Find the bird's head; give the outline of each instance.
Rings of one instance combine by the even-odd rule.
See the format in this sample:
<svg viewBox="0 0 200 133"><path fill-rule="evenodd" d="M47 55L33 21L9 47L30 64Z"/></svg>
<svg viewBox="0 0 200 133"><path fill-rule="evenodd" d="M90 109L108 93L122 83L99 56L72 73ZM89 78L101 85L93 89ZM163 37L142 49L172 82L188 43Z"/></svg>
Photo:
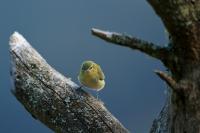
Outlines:
<svg viewBox="0 0 200 133"><path fill-rule="evenodd" d="M93 61L84 61L81 68L82 71L86 71L90 69L94 63Z"/></svg>

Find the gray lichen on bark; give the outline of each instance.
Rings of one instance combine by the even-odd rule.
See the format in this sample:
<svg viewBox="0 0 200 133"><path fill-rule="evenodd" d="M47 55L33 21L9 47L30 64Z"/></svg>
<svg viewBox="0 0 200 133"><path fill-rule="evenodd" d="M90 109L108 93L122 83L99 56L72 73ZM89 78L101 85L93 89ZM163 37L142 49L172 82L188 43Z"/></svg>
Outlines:
<svg viewBox="0 0 200 133"><path fill-rule="evenodd" d="M129 131L107 110L102 102L97 100L92 96L84 91L76 84L68 78L65 77L50 66L30 44L19 33L15 32L10 38L10 50L12 65L12 75L14 82L15 88L13 92L15 96L23 105L30 114L35 118L39 120L50 128L56 132L69 133L85 133L89 132L108 133L125 133Z"/></svg>

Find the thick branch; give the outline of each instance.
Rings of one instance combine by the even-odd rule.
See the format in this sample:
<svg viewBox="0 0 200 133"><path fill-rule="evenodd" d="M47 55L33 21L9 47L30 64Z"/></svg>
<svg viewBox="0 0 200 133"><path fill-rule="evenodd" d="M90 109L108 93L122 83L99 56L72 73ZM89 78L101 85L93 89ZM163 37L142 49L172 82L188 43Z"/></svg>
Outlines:
<svg viewBox="0 0 200 133"><path fill-rule="evenodd" d="M14 33L10 38L10 51L12 59L12 74L14 82L15 88L13 92L16 97L33 116L38 119L50 128L56 132L69 133L86 133L90 132L103 133L127 133L128 131L105 107L102 102L98 101L92 96L81 89L73 82L69 79L65 77L52 68L31 46L19 33Z"/></svg>
<svg viewBox="0 0 200 133"><path fill-rule="evenodd" d="M135 49L147 54L149 54L148 55L161 60L166 60L167 57L168 59L168 52L167 48L161 47L149 42L141 40L137 38L132 37L124 34L120 34L118 33L105 31L93 28L92 30L92 34L108 42L119 45L131 48L131 49Z"/></svg>
<svg viewBox="0 0 200 133"><path fill-rule="evenodd" d="M200 31L200 22L199 24L200 16L200 1L198 0L147 0L152 6L157 14L162 20L165 26L169 33L172 40L172 45L173 51L179 59L177 63L179 66L183 66L185 64L196 64L196 60L197 61L199 62L200 58L200 37L199 39ZM187 69L186 65L184 68L180 68L181 73L183 73L183 69Z"/></svg>

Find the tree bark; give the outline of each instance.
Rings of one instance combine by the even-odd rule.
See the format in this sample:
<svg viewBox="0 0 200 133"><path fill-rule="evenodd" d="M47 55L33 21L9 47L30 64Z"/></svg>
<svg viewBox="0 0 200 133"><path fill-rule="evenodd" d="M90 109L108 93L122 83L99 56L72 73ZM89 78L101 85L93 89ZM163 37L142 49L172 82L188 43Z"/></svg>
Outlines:
<svg viewBox="0 0 200 133"><path fill-rule="evenodd" d="M159 47L152 43L145 43L148 41L140 41L141 39L124 35L119 33L105 31L97 29L92 29L92 34L101 38L109 42L123 46L128 47L139 50L161 61L167 68L170 72L170 74L165 73L160 71L155 71L157 75L169 85L169 94L166 103L157 119L154 120L153 125L150 131L152 133L200 133L200 0L147 0L151 5L155 11L158 16L160 17L169 33L169 43L167 47Z"/></svg>
<svg viewBox="0 0 200 133"><path fill-rule="evenodd" d="M96 29L92 29L92 34L113 44L116 44L138 50L161 61L170 72L168 73L162 72L158 70L154 72L169 85L168 96L166 103L158 117L154 120L153 125L150 131L152 133L200 133L200 0L147 0L151 5L164 24L169 34L169 42L167 47L161 47L153 43L123 34ZM96 131L97 132L128 132L105 108L99 101L97 101L91 96L80 89L75 90L78 86L57 72L52 68L41 58L37 52L30 47L25 40L19 42L16 37L11 37L11 53L13 60L14 68L13 66L15 85L16 88L14 93L16 96L33 115L55 131L60 132L75 132L79 131L88 132ZM19 43L23 45L14 45Z"/></svg>
<svg viewBox="0 0 200 133"><path fill-rule="evenodd" d="M128 133L129 131L107 110L103 103L84 91L76 84L69 79L65 77L51 67L23 37L23 36L16 32L10 37L10 51L12 66L12 75L14 82L15 89L12 91L15 96L23 105L26 109L34 118L39 120L54 131L60 133Z"/></svg>

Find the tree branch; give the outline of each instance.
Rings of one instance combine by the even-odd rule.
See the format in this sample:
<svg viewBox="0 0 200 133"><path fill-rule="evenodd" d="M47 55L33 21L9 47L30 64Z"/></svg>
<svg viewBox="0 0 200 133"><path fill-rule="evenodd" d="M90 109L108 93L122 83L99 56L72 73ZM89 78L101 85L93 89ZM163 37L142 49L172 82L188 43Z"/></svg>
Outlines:
<svg viewBox="0 0 200 133"><path fill-rule="evenodd" d="M158 16L160 17L170 35L172 42L173 53L175 53L178 58L180 58L178 62L179 66L184 66L184 68L180 68L181 73L186 70L181 70L183 69L187 69L184 64L194 64L195 62L200 60L200 47L199 49L200 44L200 40L199 36L200 32L200 22L199 24L200 16L200 1L198 0L147 0L151 5L155 11ZM185 60L181 60L181 58L183 59Z"/></svg>
<svg viewBox="0 0 200 133"><path fill-rule="evenodd" d="M65 77L51 67L31 46L19 33L15 32L10 38L10 50L12 65L12 75L14 82L15 88L13 92L15 96L32 115L50 128L56 132L69 133L84 133L88 132L105 133L127 133L128 131L106 108L103 103L97 100L92 96L81 89L80 89L78 85L73 82L68 78Z"/></svg>
<svg viewBox="0 0 200 133"><path fill-rule="evenodd" d="M163 80L175 91L176 91L180 88L178 88L178 84L176 82L172 77L165 73L161 71L157 70L155 70L155 73Z"/></svg>
<svg viewBox="0 0 200 133"><path fill-rule="evenodd" d="M168 59L168 52L167 48L161 47L152 43L135 38L128 35L112 32L105 31L93 28L91 31L93 35L94 35L108 42L119 45L131 48L131 49L138 50L144 53L148 54L148 55L161 60L166 60L167 57Z"/></svg>

